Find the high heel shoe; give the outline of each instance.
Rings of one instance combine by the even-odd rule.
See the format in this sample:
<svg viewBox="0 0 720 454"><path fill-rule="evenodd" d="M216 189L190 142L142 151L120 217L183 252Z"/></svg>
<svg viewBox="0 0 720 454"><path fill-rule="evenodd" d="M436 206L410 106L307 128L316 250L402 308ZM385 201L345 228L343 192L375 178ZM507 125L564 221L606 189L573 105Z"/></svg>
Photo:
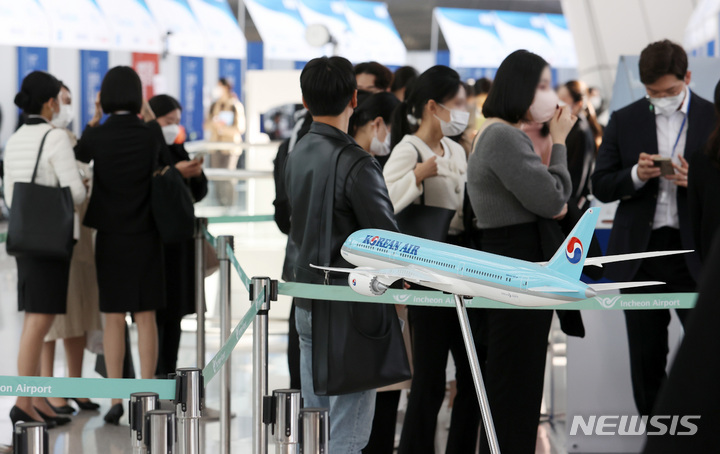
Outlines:
<svg viewBox="0 0 720 454"><path fill-rule="evenodd" d="M100 405L89 400L84 402L76 398L71 398L70 400L74 401L76 403L80 410L84 410L97 411L100 407Z"/></svg>
<svg viewBox="0 0 720 454"><path fill-rule="evenodd" d="M123 416L124 412L124 408L122 402L117 404L113 405L104 417L105 422L110 424L119 425L119 419Z"/></svg>
<svg viewBox="0 0 720 454"><path fill-rule="evenodd" d="M72 414L76 411L73 407L66 403L65 405L61 406L55 406L47 399L45 399L48 405L59 415L68 415Z"/></svg>
<svg viewBox="0 0 720 454"><path fill-rule="evenodd" d="M67 424L71 422L71 418L67 417L59 416L51 416L43 413L35 407L36 412L46 421L44 422L50 423L50 421L54 421L57 426L62 426Z"/></svg>
<svg viewBox="0 0 720 454"><path fill-rule="evenodd" d="M28 414L17 406L13 406L10 412L10 418L14 427L18 421L27 422L42 422L34 419ZM58 424L54 421L45 421L48 429L55 428Z"/></svg>

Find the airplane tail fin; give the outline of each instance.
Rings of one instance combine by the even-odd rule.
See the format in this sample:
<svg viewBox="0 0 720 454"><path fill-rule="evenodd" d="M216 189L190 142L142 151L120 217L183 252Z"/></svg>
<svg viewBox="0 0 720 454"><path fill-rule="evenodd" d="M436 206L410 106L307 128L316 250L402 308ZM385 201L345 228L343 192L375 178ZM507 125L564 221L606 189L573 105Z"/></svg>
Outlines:
<svg viewBox="0 0 720 454"><path fill-rule="evenodd" d="M571 279L579 279L582 272L584 263L586 259L589 247L600 213L600 208L591 208L583 215L558 251L554 255L550 261L545 266L550 269L560 273Z"/></svg>

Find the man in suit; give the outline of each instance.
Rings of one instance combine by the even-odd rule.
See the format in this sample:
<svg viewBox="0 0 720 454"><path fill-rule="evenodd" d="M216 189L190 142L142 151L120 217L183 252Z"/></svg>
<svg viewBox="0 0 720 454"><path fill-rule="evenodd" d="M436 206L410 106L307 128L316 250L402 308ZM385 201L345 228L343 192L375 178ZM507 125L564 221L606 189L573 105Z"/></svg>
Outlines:
<svg viewBox="0 0 720 454"><path fill-rule="evenodd" d="M691 79L686 52L678 45L666 40L650 44L641 53L639 64L640 77L648 96L613 113L605 131L592 178L594 196L606 203L620 200L608 246L607 255L660 250L695 249L687 206L687 176L690 158L701 149L714 127L715 117L713 104L693 93L688 86ZM633 390L636 406L642 415L652 414L654 404L665 375L668 350L667 328L671 316L669 310L625 310L629 347ZM635 293L695 292L700 263L695 253L620 263L606 268L606 277L618 281L663 281L664 285L641 288ZM672 172L663 176L657 160L672 159ZM685 319L685 311L676 311L681 321Z"/></svg>

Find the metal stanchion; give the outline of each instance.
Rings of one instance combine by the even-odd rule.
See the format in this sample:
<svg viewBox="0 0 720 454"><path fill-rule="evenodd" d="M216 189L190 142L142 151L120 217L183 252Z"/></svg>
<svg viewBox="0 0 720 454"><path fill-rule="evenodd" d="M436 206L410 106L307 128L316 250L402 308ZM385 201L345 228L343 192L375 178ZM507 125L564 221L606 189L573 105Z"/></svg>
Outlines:
<svg viewBox="0 0 720 454"><path fill-rule="evenodd" d="M300 410L302 405L301 392L298 390L286 389L274 390L272 397L265 400L265 422L271 425L273 438L275 442L277 454L298 454L300 447L300 435L299 424Z"/></svg>
<svg viewBox="0 0 720 454"><path fill-rule="evenodd" d="M194 241L195 253L195 303L197 322L196 335L197 339L196 344L197 367L205 367L205 267L204 269L205 259L204 254L205 250L204 246L205 240L203 230L207 228L208 222L207 218L198 218L196 221L196 229Z"/></svg>
<svg viewBox="0 0 720 454"><path fill-rule="evenodd" d="M489 447L492 454L500 454L499 446L494 425L487 395L483 380L472 332L470 326L464 299L462 296L454 295L457 313L466 350L481 411L482 418Z"/></svg>
<svg viewBox="0 0 720 454"><path fill-rule="evenodd" d="M224 343L228 338L231 332L231 300L230 296L231 292L231 264L227 252L227 246L233 244L233 240L232 236L221 236L217 238L217 249L219 262L220 266L219 271L220 275L219 294L220 313L221 321L221 342ZM231 410L230 392L231 382L231 358L228 358L223 366L220 376L221 399L220 410L220 454L230 454L230 432Z"/></svg>
<svg viewBox="0 0 720 454"><path fill-rule="evenodd" d="M13 435L14 454L49 454L49 441L46 422L24 422L16 424Z"/></svg>
<svg viewBox="0 0 720 454"><path fill-rule="evenodd" d="M200 422L204 389L202 370L195 368L182 368L177 370L176 383L176 400L175 398L178 437L178 454L200 454Z"/></svg>
<svg viewBox="0 0 720 454"><path fill-rule="evenodd" d="M250 286L250 299L253 303L264 289L264 300L253 323L253 454L268 454L268 427L263 423L264 407L264 397L268 395L268 312L270 308L270 301L277 301L277 282L267 277L253 277Z"/></svg>
<svg viewBox="0 0 720 454"><path fill-rule="evenodd" d="M176 441L175 420L175 415L173 411L167 410L153 410L146 413L145 428L145 433L149 435L145 439L145 443L147 450L147 454L175 454Z"/></svg>
<svg viewBox="0 0 720 454"><path fill-rule="evenodd" d="M150 392L140 392L131 394L129 404L129 420L131 431L131 441L133 454L144 454L147 452L144 439L147 434L144 434L145 422L145 417L148 412L159 408L159 394Z"/></svg>
<svg viewBox="0 0 720 454"><path fill-rule="evenodd" d="M329 454L329 413L327 408L305 408L300 411L300 416L302 436L302 454Z"/></svg>

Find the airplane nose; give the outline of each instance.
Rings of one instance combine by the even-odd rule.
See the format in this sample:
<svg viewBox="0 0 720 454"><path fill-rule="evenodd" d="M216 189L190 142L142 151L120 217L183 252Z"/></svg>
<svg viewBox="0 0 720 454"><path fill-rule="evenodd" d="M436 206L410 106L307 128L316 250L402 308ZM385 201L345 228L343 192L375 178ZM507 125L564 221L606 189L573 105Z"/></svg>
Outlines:
<svg viewBox="0 0 720 454"><path fill-rule="evenodd" d="M586 298L592 298L596 296L597 294L593 289L589 288L587 288L585 292Z"/></svg>

